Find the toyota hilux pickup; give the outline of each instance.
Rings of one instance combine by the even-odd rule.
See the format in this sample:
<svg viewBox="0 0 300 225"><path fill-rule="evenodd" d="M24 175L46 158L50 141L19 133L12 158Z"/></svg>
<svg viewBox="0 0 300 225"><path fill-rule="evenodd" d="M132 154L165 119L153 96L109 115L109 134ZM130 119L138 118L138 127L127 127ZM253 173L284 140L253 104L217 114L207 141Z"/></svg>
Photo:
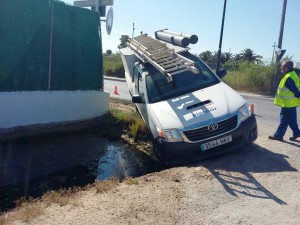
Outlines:
<svg viewBox="0 0 300 225"><path fill-rule="evenodd" d="M235 149L240 149L244 146L253 143L257 137L257 126L255 116L249 103L235 91L220 79L226 75L226 70L221 70L216 74L199 58L189 52L188 44L192 42L192 35L177 33L164 30L155 33L156 38L152 38L145 34L133 38L129 38L127 47L120 49L121 56L125 71L125 78L134 103L151 134L154 150L159 159L166 164L171 165L194 162Z"/></svg>

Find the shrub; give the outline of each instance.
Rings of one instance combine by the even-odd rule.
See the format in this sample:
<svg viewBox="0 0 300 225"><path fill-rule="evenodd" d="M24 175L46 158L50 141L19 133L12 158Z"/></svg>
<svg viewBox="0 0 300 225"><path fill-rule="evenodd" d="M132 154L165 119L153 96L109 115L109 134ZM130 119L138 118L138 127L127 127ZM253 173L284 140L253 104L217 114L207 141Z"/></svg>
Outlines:
<svg viewBox="0 0 300 225"><path fill-rule="evenodd" d="M121 58L120 54L116 53L114 54L106 55L104 54L103 56L103 60L104 74L108 76L118 77L123 78L125 77L125 73Z"/></svg>
<svg viewBox="0 0 300 225"><path fill-rule="evenodd" d="M127 129L129 137L132 137L135 143L138 139L143 140L144 140L148 138L148 132L147 128L139 114L132 108L131 110L120 109L118 105L111 107L110 113L109 111L104 117L103 120L104 124L122 126L122 128L123 129L116 128L120 131L116 133L122 133L122 129L126 131ZM110 130L113 129L111 125L109 129L105 131L106 134L110 134Z"/></svg>
<svg viewBox="0 0 300 225"><path fill-rule="evenodd" d="M275 76L275 65L260 65L252 63L247 62L243 62L235 63L230 62L230 63L224 65L224 67L228 69L228 75L222 80L226 83L233 88L240 91L244 91L256 93L261 94L271 94L271 90L274 74Z"/></svg>

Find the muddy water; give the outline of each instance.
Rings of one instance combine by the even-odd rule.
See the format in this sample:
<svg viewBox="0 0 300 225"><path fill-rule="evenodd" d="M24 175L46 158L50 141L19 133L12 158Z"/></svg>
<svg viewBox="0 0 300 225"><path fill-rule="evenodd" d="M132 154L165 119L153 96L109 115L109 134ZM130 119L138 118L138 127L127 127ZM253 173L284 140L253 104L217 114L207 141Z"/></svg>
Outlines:
<svg viewBox="0 0 300 225"><path fill-rule="evenodd" d="M119 141L111 141L93 134L88 134L83 134L61 135L46 137L21 139L12 141L5 141L0 144L0 210L4 211L14 207L17 199L30 196L35 198L50 190L56 190L62 188L68 188L77 186L81 187L93 182L97 179L104 180L112 176L117 177L121 179L127 176L135 177L161 170L162 166L157 162L144 153L135 149L131 146Z"/></svg>

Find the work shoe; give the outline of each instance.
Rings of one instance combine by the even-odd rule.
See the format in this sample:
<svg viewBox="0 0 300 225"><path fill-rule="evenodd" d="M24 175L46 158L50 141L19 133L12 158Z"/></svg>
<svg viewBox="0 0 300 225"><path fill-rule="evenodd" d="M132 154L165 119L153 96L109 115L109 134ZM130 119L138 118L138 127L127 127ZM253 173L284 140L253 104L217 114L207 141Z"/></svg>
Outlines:
<svg viewBox="0 0 300 225"><path fill-rule="evenodd" d="M295 141L299 136L300 138L300 135L295 136L289 138L290 141Z"/></svg>
<svg viewBox="0 0 300 225"><path fill-rule="evenodd" d="M276 137L272 135L271 134L268 138L272 140L284 141L283 140L283 138Z"/></svg>

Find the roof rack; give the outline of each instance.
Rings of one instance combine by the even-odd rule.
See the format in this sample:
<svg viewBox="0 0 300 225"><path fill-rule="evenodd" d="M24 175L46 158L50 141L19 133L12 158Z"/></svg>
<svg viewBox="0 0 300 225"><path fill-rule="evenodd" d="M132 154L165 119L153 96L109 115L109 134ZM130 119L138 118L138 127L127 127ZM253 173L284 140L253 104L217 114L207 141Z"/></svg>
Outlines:
<svg viewBox="0 0 300 225"><path fill-rule="evenodd" d="M194 66L194 62L176 53L175 53L174 49L169 48L166 44L162 42L152 38L145 34L142 34L136 37L128 39L128 45L136 54L139 59L143 62L148 62L151 64L162 73L171 77L173 75L186 71L191 71L197 75L200 71Z"/></svg>

